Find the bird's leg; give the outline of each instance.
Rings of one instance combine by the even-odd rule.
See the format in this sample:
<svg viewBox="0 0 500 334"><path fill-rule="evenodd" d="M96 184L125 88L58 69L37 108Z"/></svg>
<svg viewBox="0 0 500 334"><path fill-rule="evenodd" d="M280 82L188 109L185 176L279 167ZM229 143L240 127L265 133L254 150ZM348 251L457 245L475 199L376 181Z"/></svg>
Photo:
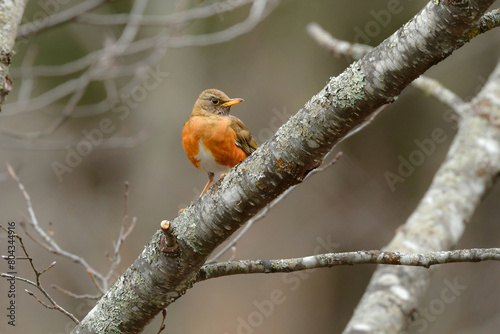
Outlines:
<svg viewBox="0 0 500 334"><path fill-rule="evenodd" d="M212 172L208 172L208 175L209 179L201 194L200 193L200 197L205 193L212 182L213 182L214 178L214 173Z"/></svg>

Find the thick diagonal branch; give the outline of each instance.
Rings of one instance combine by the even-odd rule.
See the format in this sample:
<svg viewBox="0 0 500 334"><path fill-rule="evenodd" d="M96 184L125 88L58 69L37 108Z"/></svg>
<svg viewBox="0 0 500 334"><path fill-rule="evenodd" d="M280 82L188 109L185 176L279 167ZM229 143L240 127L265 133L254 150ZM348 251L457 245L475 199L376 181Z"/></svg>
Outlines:
<svg viewBox="0 0 500 334"><path fill-rule="evenodd" d="M350 66L339 76L331 79L324 88L307 102L303 108L278 130L274 137L263 145L245 161L236 167L218 184L171 222L178 244L175 251L161 252L160 244L165 242L164 231L158 231L138 258L74 330L73 333L94 333L98 332L119 333L135 333L140 331L151 319L168 305L184 294L195 282L198 271L212 251L249 219L289 187L302 181L309 172L320 165L325 154L350 131L359 125L379 107L392 101L413 80L433 65L442 60L466 42L464 35L493 1L473 2L465 7L464 1L448 1L437 4L431 2L414 18L402 28L363 58Z"/></svg>

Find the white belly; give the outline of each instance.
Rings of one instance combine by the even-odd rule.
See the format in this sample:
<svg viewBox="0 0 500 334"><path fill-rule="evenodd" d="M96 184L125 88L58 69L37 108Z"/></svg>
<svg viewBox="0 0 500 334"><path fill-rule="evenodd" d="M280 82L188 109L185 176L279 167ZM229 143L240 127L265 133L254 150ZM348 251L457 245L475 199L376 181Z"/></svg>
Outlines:
<svg viewBox="0 0 500 334"><path fill-rule="evenodd" d="M200 140L199 145L199 152L197 156L195 158L200 161L199 166L200 169L206 172L211 172L215 174L225 173L229 171L231 169L228 167L222 166L216 163L213 157L209 151L206 151Z"/></svg>

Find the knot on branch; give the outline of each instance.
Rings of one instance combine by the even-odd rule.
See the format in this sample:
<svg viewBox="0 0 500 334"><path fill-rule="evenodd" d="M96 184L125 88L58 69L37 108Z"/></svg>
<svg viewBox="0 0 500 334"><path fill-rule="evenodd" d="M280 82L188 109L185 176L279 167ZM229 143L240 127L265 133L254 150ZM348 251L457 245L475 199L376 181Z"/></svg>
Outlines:
<svg viewBox="0 0 500 334"><path fill-rule="evenodd" d="M178 251L178 247L179 248L176 236L172 233L172 226L171 222L167 220L163 220L160 225L164 233L161 237L160 240L159 250L164 253L170 256L174 255Z"/></svg>

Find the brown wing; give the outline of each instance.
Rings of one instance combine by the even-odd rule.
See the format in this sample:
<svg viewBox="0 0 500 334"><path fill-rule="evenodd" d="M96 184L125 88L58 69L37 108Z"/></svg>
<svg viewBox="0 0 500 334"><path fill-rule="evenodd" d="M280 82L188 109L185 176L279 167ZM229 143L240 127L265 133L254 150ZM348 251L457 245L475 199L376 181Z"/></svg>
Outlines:
<svg viewBox="0 0 500 334"><path fill-rule="evenodd" d="M230 115L231 121L231 128L235 131L236 135L236 145L239 147L248 155L252 154L258 147L257 143L254 138L250 132L243 123L243 122L236 117Z"/></svg>

